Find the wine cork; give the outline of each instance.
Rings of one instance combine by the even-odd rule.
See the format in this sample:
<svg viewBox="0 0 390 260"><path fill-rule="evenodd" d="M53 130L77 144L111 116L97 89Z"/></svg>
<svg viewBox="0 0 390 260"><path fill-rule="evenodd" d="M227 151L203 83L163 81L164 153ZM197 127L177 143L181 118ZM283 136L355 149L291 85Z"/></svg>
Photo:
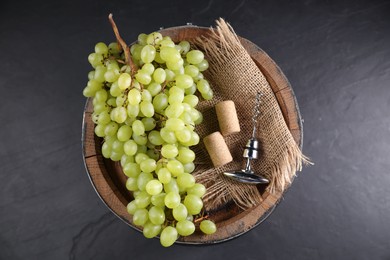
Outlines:
<svg viewBox="0 0 390 260"><path fill-rule="evenodd" d="M223 137L220 132L215 132L205 137L204 137L203 141L205 145L207 151L211 159L214 166L214 167L218 167L226 164L232 161L233 159Z"/></svg>
<svg viewBox="0 0 390 260"><path fill-rule="evenodd" d="M228 101L223 101L218 103L215 107L219 125L220 130L223 136L227 136L234 133L240 132L240 127L234 102L230 100L226 100Z"/></svg>

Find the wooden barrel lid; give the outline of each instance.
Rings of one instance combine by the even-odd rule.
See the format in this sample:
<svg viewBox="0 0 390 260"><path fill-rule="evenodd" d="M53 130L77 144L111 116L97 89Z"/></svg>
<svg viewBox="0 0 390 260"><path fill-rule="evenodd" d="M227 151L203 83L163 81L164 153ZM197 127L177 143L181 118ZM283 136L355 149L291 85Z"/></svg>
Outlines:
<svg viewBox="0 0 390 260"><path fill-rule="evenodd" d="M82 137L83 151L84 161L87 173L96 192L109 209L117 216L126 223L137 230L141 231L139 227L135 226L132 221L132 217L127 212L126 207L132 196L125 186L127 177L123 174L120 164L104 158L101 152L102 139L98 137L94 134L94 124L91 117L93 111L92 100L88 98L84 111ZM262 191L264 201L258 206L242 211L232 203L227 204L215 212L211 217L216 222L218 229L216 233L212 235L205 235L200 232L195 232L192 236L179 238L178 243L195 244L209 244L221 242L234 238L243 234L250 230L262 222L273 210L281 198L283 193L270 194L266 192ZM279 104L288 127L298 145L302 148L302 142L303 134L301 117L296 99L290 84L280 69L270 57L261 49L256 45L248 40L240 38L243 45L264 75L271 86ZM193 26L182 26L164 29L160 31L163 35L170 36L173 41L177 42L181 40L186 40L190 41L198 36L205 35L209 32L209 28Z"/></svg>

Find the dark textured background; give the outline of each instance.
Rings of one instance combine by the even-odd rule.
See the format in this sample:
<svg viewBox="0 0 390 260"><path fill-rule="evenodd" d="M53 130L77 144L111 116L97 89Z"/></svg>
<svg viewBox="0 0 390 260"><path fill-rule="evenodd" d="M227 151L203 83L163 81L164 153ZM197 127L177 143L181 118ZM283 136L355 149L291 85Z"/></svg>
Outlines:
<svg viewBox="0 0 390 260"><path fill-rule="evenodd" d="M390 259L390 112L390 1L384 1L212 1L97 1L2 1L0 3L0 139L0 259L169 259L277 259ZM317 165L304 169L273 214L262 224L245 235L228 242L211 246L190 246L176 245L168 249L161 248L158 240L147 240L116 218L97 197L86 175L81 154L81 131L82 113L85 100L81 93L86 83L89 66L86 59L97 41L113 41L113 34L106 18L109 12L113 12L125 38L130 43L140 33L191 22L196 25L211 26L218 17L225 17L240 35L249 39L261 47L277 62L292 84L304 119L304 151Z"/></svg>

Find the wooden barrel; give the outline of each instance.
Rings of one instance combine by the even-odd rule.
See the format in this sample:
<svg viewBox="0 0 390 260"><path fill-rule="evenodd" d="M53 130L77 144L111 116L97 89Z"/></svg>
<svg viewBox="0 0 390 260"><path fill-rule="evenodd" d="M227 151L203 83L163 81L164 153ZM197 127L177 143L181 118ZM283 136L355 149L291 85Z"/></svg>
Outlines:
<svg viewBox="0 0 390 260"><path fill-rule="evenodd" d="M87 172L92 184L100 198L113 213L130 226L138 230L141 230L133 224L132 217L127 213L126 206L132 199L132 194L126 189L125 184L127 177L123 174L120 164L104 158L101 152L102 139L94 135L94 124L91 117L93 111L92 100L88 99L85 106L83 122L82 139L84 160ZM212 219L216 222L218 229L216 233L212 235L204 235L200 232L195 232L192 236L179 238L178 242L189 244L206 244L222 242L241 235L250 230L262 222L273 210L283 195L282 193L270 194L262 190L263 202L258 206L242 211L232 203L227 204L212 215ZM301 147L303 135L302 128L302 123L297 102L290 84L280 69L270 57L266 53L253 43L243 38L240 38L244 46L271 86L279 104L288 127L298 145ZM190 41L196 37L208 34L209 28L193 26L183 26L164 29L160 31L163 35L170 36L174 42L178 42L182 40ZM141 235L139 239L144 239Z"/></svg>

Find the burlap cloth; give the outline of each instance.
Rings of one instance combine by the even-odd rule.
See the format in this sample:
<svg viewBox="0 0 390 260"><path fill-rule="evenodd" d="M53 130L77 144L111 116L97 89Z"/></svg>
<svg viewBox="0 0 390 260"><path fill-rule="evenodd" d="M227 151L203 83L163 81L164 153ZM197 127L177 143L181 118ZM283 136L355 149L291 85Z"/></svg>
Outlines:
<svg viewBox="0 0 390 260"><path fill-rule="evenodd" d="M242 132L228 136L225 140L233 157L233 161L226 165L214 168L202 142L194 148L197 156L195 175L196 179L207 187L207 191L203 199L207 210L212 210L232 200L240 207L244 209L257 205L263 200L257 186L239 183L228 178L223 175L223 171L242 169L245 163L242 153L246 143L252 134L252 118L256 95L259 90L262 94L258 124L257 138L261 141L260 157L252 162L252 169L270 180L267 190L272 193L276 191L283 191L291 182L295 172L302 169L302 164L306 159L295 142L287 126L276 98L268 82L242 45L231 27L224 20L219 19L211 37L197 39L195 43L196 47L204 51L210 66L205 75L211 84L214 92L214 98L210 101L201 101L198 108L203 114L204 118L203 123L198 126L196 130L201 138L215 131L219 131L217 118L214 107L216 103L225 100L234 100Z"/></svg>

